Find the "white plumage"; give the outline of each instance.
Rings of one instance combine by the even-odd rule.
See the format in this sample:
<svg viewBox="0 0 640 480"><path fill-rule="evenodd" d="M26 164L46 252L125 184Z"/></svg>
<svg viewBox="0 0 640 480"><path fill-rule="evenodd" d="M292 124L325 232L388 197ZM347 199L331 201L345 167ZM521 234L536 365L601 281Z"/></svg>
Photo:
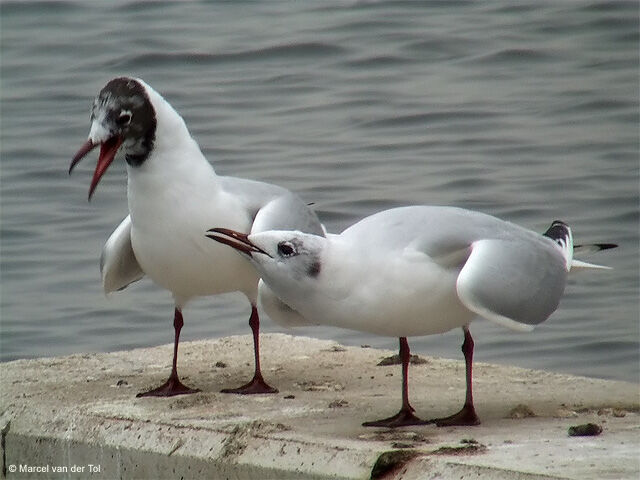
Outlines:
<svg viewBox="0 0 640 480"><path fill-rule="evenodd" d="M400 350L403 361L403 405L399 415L365 425L393 426L425 423L413 415L413 409L409 404L406 372L409 358L409 348L405 337L435 334L462 327L465 335L463 350L467 364L467 398L462 412L436 422L443 425L467 425L480 423L472 403L471 372L473 344L467 325L478 315L516 330L527 331L548 318L557 308L564 291L568 274L574 262L581 267L599 267L573 260L573 242L570 228L558 220L542 235L482 213L452 207L412 206L383 211L361 220L338 235L319 236L293 231L269 231L246 235L223 228L212 228L208 237L233 247L248 256L261 274L261 299L266 311L277 322L291 326L298 324L323 324L400 338ZM284 309L274 298L283 300L291 310Z"/></svg>
<svg viewBox="0 0 640 480"><path fill-rule="evenodd" d="M253 306L250 324L254 332L256 369L253 382L234 391L238 393L263 393L276 391L264 383L260 370L258 336L259 322L256 306L259 278L254 268L248 261L229 249L206 239L203 232L212 224L223 224L239 230L254 232L273 229L294 229L322 235L324 231L317 217L300 198L283 188L261 182L217 175L190 134L181 116L154 90L140 79L118 78L108 82L94 102L89 139L74 158L70 170L95 146L102 146L90 190L90 196L119 149L123 151L127 162L129 214L106 241L100 261L105 292L119 290L146 275L155 283L172 292L175 302L174 324L175 332L174 367L169 381L161 387L146 393L152 395L170 395L194 391L179 383L176 368L177 348L182 321L182 308L194 297L237 291L243 292Z"/></svg>

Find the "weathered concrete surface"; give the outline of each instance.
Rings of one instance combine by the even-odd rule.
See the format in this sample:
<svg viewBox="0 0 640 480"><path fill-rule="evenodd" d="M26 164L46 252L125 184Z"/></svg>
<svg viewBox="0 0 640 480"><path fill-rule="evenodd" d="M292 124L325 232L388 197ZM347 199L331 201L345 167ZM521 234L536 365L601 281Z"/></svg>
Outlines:
<svg viewBox="0 0 640 480"><path fill-rule="evenodd" d="M203 389L199 394L169 398L135 398L135 393L164 382L170 368L171 345L122 352L15 361L1 364L0 422L3 465L7 478L227 478L231 479L370 478L373 471L378 478L427 479L513 479L566 478L571 479L638 478L640 443L639 385L484 364L475 364L475 402L483 425L469 428L438 428L432 425L394 430L363 428L360 422L395 414L400 402L400 366L375 366L380 359L395 352L340 346L333 342L275 334L263 336L263 367L268 381L280 389L280 394L265 396L240 396L218 393L221 388L239 385L252 373L250 336L181 343L180 371L186 384ZM450 415L460 407L464 396L464 365L459 361L427 358L427 364L410 366L411 402L422 418ZM602 425L603 433L594 437L568 437L568 427L589 422ZM511 411L522 403L521 414L532 413L536 416L520 418ZM395 470L380 468L385 459L397 462ZM52 467L66 467L67 473L55 473ZM46 472L19 472L39 467Z"/></svg>

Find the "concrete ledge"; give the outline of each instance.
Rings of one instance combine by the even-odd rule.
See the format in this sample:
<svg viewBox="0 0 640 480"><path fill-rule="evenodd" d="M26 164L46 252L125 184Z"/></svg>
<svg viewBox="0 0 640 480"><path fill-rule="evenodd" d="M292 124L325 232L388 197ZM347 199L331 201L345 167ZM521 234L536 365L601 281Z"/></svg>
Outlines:
<svg viewBox="0 0 640 480"><path fill-rule="evenodd" d="M185 383L203 389L199 394L162 399L135 398L135 393L163 382L170 369L171 345L106 354L89 354L2 363L0 403L3 473L8 478L105 478L352 479L378 478L571 479L637 478L640 473L640 391L638 385L485 364L475 365L475 402L483 425L469 428L439 428L432 426L393 430L363 428L360 422L394 414L400 403L400 366L376 366L380 359L396 352L341 346L334 342L277 334L262 336L264 371L268 381L280 389L280 394L265 396L237 396L218 393L221 388L239 385L251 376L251 338L242 336L181 344L180 371ZM427 357L427 364L410 366L411 404L423 418L443 416L459 409L464 396L464 363ZM568 426L589 422L603 426L602 434L590 437L568 437ZM67 472L54 472L56 466Z"/></svg>

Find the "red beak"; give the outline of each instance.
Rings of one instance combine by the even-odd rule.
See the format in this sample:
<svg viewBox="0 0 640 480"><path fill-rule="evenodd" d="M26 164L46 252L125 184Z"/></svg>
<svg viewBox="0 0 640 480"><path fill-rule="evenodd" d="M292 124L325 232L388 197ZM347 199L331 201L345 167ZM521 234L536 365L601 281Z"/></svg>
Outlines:
<svg viewBox="0 0 640 480"><path fill-rule="evenodd" d="M123 142L123 138L119 136L114 136L100 144L101 149L89 191L88 198L90 200L101 178L115 157L116 153ZM98 145L93 143L91 140L87 140L78 151L72 160L69 170L69 175L71 173L80 160Z"/></svg>
<svg viewBox="0 0 640 480"><path fill-rule="evenodd" d="M220 243L225 244L251 257L253 253L260 253L272 257L269 254L254 244L248 239L248 235L230 229L222 228L212 228L207 231L207 237Z"/></svg>

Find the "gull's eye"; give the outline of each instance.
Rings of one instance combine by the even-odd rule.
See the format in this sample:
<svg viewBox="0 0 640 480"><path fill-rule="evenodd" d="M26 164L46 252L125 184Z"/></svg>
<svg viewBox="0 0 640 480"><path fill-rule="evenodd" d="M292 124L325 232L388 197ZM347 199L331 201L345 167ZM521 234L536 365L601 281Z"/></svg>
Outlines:
<svg viewBox="0 0 640 480"><path fill-rule="evenodd" d="M280 244L279 242L277 249L278 253L282 256L290 256L294 254L295 250L291 244L287 242L281 242Z"/></svg>
<svg viewBox="0 0 640 480"><path fill-rule="evenodd" d="M131 121L132 117L131 112L127 111L122 111L118 117L117 116L116 122L118 126L123 127L129 125Z"/></svg>

